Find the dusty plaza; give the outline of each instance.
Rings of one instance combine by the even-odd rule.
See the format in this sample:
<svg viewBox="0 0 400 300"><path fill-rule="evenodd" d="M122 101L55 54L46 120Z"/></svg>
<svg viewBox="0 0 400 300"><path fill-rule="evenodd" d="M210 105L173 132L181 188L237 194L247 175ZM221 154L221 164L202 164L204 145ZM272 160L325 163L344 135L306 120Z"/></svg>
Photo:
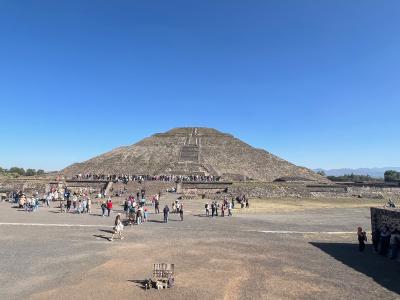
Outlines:
<svg viewBox="0 0 400 300"><path fill-rule="evenodd" d="M234 1L230 0L116 0L0 0L0 111L0 300L376 300L400 300L400 161L399 157L400 67L400 0L327 1L293 0Z"/></svg>
<svg viewBox="0 0 400 300"><path fill-rule="evenodd" d="M186 127L155 134L130 146L121 147L83 162L71 165L57 172L24 176L8 172L0 177L0 269L0 299L289 299L398 299L400 291L400 264L397 256L399 245L400 212L395 208L382 208L387 203L393 207L400 198L400 184L395 182L335 182L309 169L297 166L264 150L255 148L228 134L209 128Z"/></svg>
<svg viewBox="0 0 400 300"><path fill-rule="evenodd" d="M123 211L122 201L114 200L114 211L110 217L101 217L100 205L94 204L91 214L61 213L57 203L51 203L51 208L41 207L35 212L27 212L6 202L0 203L1 272L0 279L1 284L0 299L239 299L399 299L400 264L373 253L369 242L364 253L358 253L355 228L361 226L370 232L370 217L369 206L381 205L381 201L361 199L345 199L333 201L314 199L278 199L250 200L250 208L233 208L233 216L211 218L205 216L204 204L208 199L184 199L185 212L183 222L177 214L171 214L169 223L163 224L162 214L154 214L151 206L148 222L139 226L125 227L123 240L109 241L115 214ZM164 290L143 290L142 281L151 276L153 263L175 263L175 287ZM174 201L179 195L165 193L160 198L161 207Z"/></svg>

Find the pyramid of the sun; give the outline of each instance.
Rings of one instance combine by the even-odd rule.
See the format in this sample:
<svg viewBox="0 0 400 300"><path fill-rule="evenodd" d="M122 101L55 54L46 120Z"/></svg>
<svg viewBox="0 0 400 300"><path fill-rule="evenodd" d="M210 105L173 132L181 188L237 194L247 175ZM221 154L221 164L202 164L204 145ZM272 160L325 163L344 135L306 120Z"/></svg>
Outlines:
<svg viewBox="0 0 400 300"><path fill-rule="evenodd" d="M197 174L214 175L245 176L256 180L271 181L281 177L300 177L313 180L324 181L322 177L307 168L299 167L264 150L254 148L229 134L223 133L211 128L193 128L187 127L173 129L165 133L159 133L144 139L133 145L121 147L81 163L74 164L64 169L62 173L69 176L88 173L99 174L124 174L147 175L165 175L169 174L180 175L193 175Z"/></svg>

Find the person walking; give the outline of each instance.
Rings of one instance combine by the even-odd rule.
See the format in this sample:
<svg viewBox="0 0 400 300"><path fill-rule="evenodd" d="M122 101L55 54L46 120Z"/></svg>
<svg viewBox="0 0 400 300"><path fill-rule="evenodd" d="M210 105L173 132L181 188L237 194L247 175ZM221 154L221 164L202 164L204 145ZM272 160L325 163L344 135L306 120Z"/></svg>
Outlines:
<svg viewBox="0 0 400 300"><path fill-rule="evenodd" d="M163 210L164 218L164 223L168 223L169 212L169 208L168 205L166 205Z"/></svg>
<svg viewBox="0 0 400 300"><path fill-rule="evenodd" d="M179 212L181 221L183 221L183 204L180 204Z"/></svg>
<svg viewBox="0 0 400 300"><path fill-rule="evenodd" d="M211 205L212 216L210 217L214 218L215 214L215 204L213 201Z"/></svg>
<svg viewBox="0 0 400 300"><path fill-rule="evenodd" d="M110 240L111 241L113 241L115 235L117 234L121 240L125 237L122 236L123 226L121 219L121 215L119 212L115 220L114 225L115 223L114 230L114 231Z"/></svg>
<svg viewBox="0 0 400 300"><path fill-rule="evenodd" d="M365 247L365 243L367 240L366 232L362 230L362 227L358 227L357 233L359 245L359 251L362 252L364 251Z"/></svg>
<svg viewBox="0 0 400 300"><path fill-rule="evenodd" d="M232 216L232 203L228 203L228 216Z"/></svg>

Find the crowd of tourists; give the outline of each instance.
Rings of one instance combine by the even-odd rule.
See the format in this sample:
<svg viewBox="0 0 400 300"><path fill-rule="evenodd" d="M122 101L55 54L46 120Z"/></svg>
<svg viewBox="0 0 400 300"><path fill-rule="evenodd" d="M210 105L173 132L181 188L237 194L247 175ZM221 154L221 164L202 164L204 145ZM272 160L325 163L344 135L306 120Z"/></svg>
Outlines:
<svg viewBox="0 0 400 300"><path fill-rule="evenodd" d="M126 174L112 175L85 173L87 174L79 174L75 175L75 179L80 180L103 180L117 182L127 183L131 181L139 182L148 181L178 182L180 181L185 182L215 182L220 180L220 176L206 175L159 175L155 176L151 175L138 175Z"/></svg>
<svg viewBox="0 0 400 300"><path fill-rule="evenodd" d="M400 230L396 228L391 231L388 226L383 226L381 229L377 228L372 232L372 244L374 252L378 253L383 256L388 256L392 259L396 259L398 257L398 253L400 248ZM367 241L367 236L365 231L363 231L361 227L358 227L357 233L359 245L359 251L362 252L365 250L365 244Z"/></svg>

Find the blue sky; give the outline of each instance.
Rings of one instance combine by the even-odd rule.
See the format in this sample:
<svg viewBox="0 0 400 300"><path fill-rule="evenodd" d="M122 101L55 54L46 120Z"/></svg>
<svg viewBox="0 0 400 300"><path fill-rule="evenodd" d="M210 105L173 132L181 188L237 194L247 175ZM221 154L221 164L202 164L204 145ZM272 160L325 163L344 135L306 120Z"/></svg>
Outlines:
<svg viewBox="0 0 400 300"><path fill-rule="evenodd" d="M123 145L129 145L154 133L182 126L206 126L230 133L254 146L263 148L294 163L312 168L399 166L400 58L400 1L390 1L306 1L296 0L256 1L212 0L190 1L186 0L98 1L42 1L1 0L0 5L0 105L2 124L0 131L0 167L20 166L55 170Z"/></svg>

